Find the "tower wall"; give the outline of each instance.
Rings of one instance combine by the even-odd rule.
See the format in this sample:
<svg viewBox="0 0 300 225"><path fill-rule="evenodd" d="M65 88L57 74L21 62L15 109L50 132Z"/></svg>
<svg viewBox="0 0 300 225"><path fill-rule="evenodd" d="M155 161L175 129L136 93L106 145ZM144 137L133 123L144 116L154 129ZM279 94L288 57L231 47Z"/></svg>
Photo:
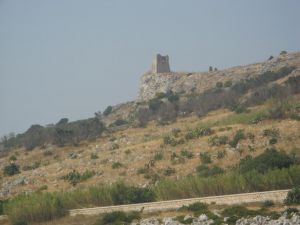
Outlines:
<svg viewBox="0 0 300 225"><path fill-rule="evenodd" d="M170 72L169 59L168 55L164 56L163 56L159 54L157 54L153 62L151 70L152 73L166 73Z"/></svg>

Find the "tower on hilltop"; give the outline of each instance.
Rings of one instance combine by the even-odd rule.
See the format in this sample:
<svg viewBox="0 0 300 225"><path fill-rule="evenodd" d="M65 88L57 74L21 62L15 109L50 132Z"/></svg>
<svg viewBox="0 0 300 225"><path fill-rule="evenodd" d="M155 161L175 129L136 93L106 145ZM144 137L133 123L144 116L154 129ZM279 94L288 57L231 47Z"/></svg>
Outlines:
<svg viewBox="0 0 300 225"><path fill-rule="evenodd" d="M153 62L151 70L152 73L169 73L170 71L169 61L169 57L168 55L164 56L160 55L161 54L156 54L156 56Z"/></svg>

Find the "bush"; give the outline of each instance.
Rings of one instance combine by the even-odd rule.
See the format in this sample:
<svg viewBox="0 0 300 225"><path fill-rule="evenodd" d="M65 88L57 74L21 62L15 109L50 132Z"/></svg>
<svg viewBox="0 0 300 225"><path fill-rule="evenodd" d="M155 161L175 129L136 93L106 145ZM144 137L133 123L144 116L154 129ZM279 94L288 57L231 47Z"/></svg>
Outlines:
<svg viewBox="0 0 300 225"><path fill-rule="evenodd" d="M242 113L246 113L249 112L249 111L245 105L241 104L240 105L236 105L233 109L234 112L238 114Z"/></svg>
<svg viewBox="0 0 300 225"><path fill-rule="evenodd" d="M207 152L202 152L204 153L200 153L200 157L202 164L208 164L212 162L211 157L211 155Z"/></svg>
<svg viewBox="0 0 300 225"><path fill-rule="evenodd" d="M284 203L289 205L290 204L300 204L300 188L298 187L296 187L292 189L288 192L286 199L285 197Z"/></svg>
<svg viewBox="0 0 300 225"><path fill-rule="evenodd" d="M163 152L161 151L157 152L156 152L154 156L154 160L157 161L164 159L163 158Z"/></svg>
<svg viewBox="0 0 300 225"><path fill-rule="evenodd" d="M299 213L299 209L295 208L286 208L288 209L284 210L284 213L287 213L289 215L293 213Z"/></svg>
<svg viewBox="0 0 300 225"><path fill-rule="evenodd" d="M269 140L269 144L273 145L277 143L277 139L276 138L272 138Z"/></svg>
<svg viewBox="0 0 300 225"><path fill-rule="evenodd" d="M127 186L123 183L117 183L112 189L111 193L111 197L114 204L128 204L135 203L150 202L155 200L155 195L153 191L151 189L131 186Z"/></svg>
<svg viewBox="0 0 300 225"><path fill-rule="evenodd" d="M279 136L279 130L277 129L265 129L263 132L263 136L268 137L274 138L278 138Z"/></svg>
<svg viewBox="0 0 300 225"><path fill-rule="evenodd" d="M224 83L224 87L231 87L232 85L232 81L231 80L228 80Z"/></svg>
<svg viewBox="0 0 300 225"><path fill-rule="evenodd" d="M40 164L42 163L38 162L35 162L35 163L31 165L27 165L23 166L22 170L23 169L25 171L37 169L39 166L40 168Z"/></svg>
<svg viewBox="0 0 300 225"><path fill-rule="evenodd" d="M190 151L186 150L182 150L181 152L181 156L184 157L185 157L189 159L193 158L194 156L194 154Z"/></svg>
<svg viewBox="0 0 300 225"><path fill-rule="evenodd" d="M218 146L227 144L228 140L228 137L226 136L218 136L216 135L208 139L209 144L213 146Z"/></svg>
<svg viewBox="0 0 300 225"><path fill-rule="evenodd" d="M4 171L3 172L5 176L12 176L16 174L20 173L19 167L20 166L14 163L10 163L10 164L4 167Z"/></svg>
<svg viewBox="0 0 300 225"><path fill-rule="evenodd" d="M244 133L243 130L239 129L235 134L232 140L232 141L229 142L229 145L232 147L236 148L238 143L239 143L239 141L244 139L246 138Z"/></svg>
<svg viewBox="0 0 300 225"><path fill-rule="evenodd" d="M113 162L112 167L111 165L112 169L117 169L123 166L123 164L119 162Z"/></svg>
<svg viewBox="0 0 300 225"><path fill-rule="evenodd" d="M221 82L217 82L216 84L216 88L218 88L218 89L223 87L223 83Z"/></svg>
<svg viewBox="0 0 300 225"><path fill-rule="evenodd" d="M210 128L195 128L197 129L190 130L186 133L185 138L187 140L198 138L202 136L208 136L212 134L213 132L214 131Z"/></svg>
<svg viewBox="0 0 300 225"><path fill-rule="evenodd" d="M217 166L212 167L214 168L209 168L209 167L205 165L201 165L197 167L196 170L199 176L206 177L213 176L221 174L225 173L223 172L225 171L221 168Z"/></svg>
<svg viewBox="0 0 300 225"><path fill-rule="evenodd" d="M14 155L10 156L9 160L12 161L16 161L17 159L18 158Z"/></svg>
<svg viewBox="0 0 300 225"><path fill-rule="evenodd" d="M126 213L122 211L116 211L114 212L106 213L102 218L98 219L94 225L108 225L106 224L123 225L130 224L133 220L140 219L140 215L139 212L132 212Z"/></svg>
<svg viewBox="0 0 300 225"><path fill-rule="evenodd" d="M91 153L91 154L90 158L93 159L98 159L99 158L97 154L95 153Z"/></svg>
<svg viewBox="0 0 300 225"><path fill-rule="evenodd" d="M217 154L217 158L219 159L223 159L226 155L226 151L224 150L222 151L218 151Z"/></svg>
<svg viewBox="0 0 300 225"><path fill-rule="evenodd" d="M14 222L13 225L28 225L28 222L24 220L21 220Z"/></svg>
<svg viewBox="0 0 300 225"><path fill-rule="evenodd" d="M286 55L287 53L288 52L284 50L280 52L280 55Z"/></svg>
<svg viewBox="0 0 300 225"><path fill-rule="evenodd" d="M278 152L276 149L272 148L271 149L267 149L260 155L254 158L250 156L246 156L245 158L240 160L239 167L240 172L244 173L253 170L255 170L261 173L264 173L271 169L279 168L279 169L283 168L287 168L291 166L294 162L293 159L284 152Z"/></svg>
<svg viewBox="0 0 300 225"><path fill-rule="evenodd" d="M71 172L70 172L66 175L61 178L67 181L73 185L74 186L78 183L79 183L81 178L81 174L78 171L74 170Z"/></svg>
<svg viewBox="0 0 300 225"><path fill-rule="evenodd" d="M112 111L113 107L112 109L112 106L106 106L108 107L104 110L103 114L106 116L109 115Z"/></svg>
<svg viewBox="0 0 300 225"><path fill-rule="evenodd" d="M190 217L186 219L185 220L185 216L181 215L176 217L175 216L175 220L179 222L181 224L191 224L193 222L193 218L191 217Z"/></svg>
<svg viewBox="0 0 300 225"><path fill-rule="evenodd" d="M158 110L163 103L160 99L156 98L152 98L154 99L149 100L148 105L150 110L154 112Z"/></svg>
<svg viewBox="0 0 300 225"><path fill-rule="evenodd" d="M111 124L113 126L120 126L128 124L128 121L127 121L123 119L118 119Z"/></svg>
<svg viewBox="0 0 300 225"><path fill-rule="evenodd" d="M168 167L163 171L163 174L166 176L170 176L174 174L175 174L176 170L174 168Z"/></svg>
<svg viewBox="0 0 300 225"><path fill-rule="evenodd" d="M181 139L177 139L169 135L165 135L167 136L164 136L163 141L165 145L169 145L174 146L181 144L185 143L184 142L184 139L180 138Z"/></svg>
<svg viewBox="0 0 300 225"><path fill-rule="evenodd" d="M62 178L70 183L74 186L78 184L80 182L85 181L90 178L94 176L96 174L95 171L86 170L84 173L80 174L78 171L74 170L73 171L68 173L68 174L63 176Z"/></svg>
<svg viewBox="0 0 300 225"><path fill-rule="evenodd" d="M274 202L271 200L265 200L262 205L264 206L262 207L269 207L274 206Z"/></svg>
<svg viewBox="0 0 300 225"><path fill-rule="evenodd" d="M223 210L222 215L225 217L229 217L227 221L225 221L229 224L235 224L236 221L240 218L245 217L245 218L249 216L254 216L258 214L257 211L251 210L249 210L243 206L232 206Z"/></svg>
<svg viewBox="0 0 300 225"><path fill-rule="evenodd" d="M204 203L200 202L195 202L197 203L190 204L186 206L182 206L179 210L185 210L195 212L203 211L207 211L208 209L208 205Z"/></svg>
<svg viewBox="0 0 300 225"><path fill-rule="evenodd" d="M169 102L173 103L178 101L179 99L179 95L177 93L173 93L172 91L168 93L167 94L167 98Z"/></svg>

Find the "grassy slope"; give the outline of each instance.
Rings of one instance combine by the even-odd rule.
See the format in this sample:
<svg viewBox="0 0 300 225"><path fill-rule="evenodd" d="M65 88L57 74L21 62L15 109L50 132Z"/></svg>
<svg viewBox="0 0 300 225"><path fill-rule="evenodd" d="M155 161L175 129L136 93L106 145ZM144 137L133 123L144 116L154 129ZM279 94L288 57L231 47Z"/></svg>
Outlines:
<svg viewBox="0 0 300 225"><path fill-rule="evenodd" d="M279 130L280 136L278 139L278 143L273 146L279 149L289 152L293 151L300 152L300 122L295 120L270 120L264 121L258 124L247 124L257 115L264 111L269 105L265 105L254 107L249 113L237 114L224 110L215 111L202 118L191 116L179 119L170 125L160 126L155 123L151 123L145 128L130 128L124 131L120 131L109 134L105 137L88 143L83 143L78 147L74 147L54 148L54 154L50 156L44 156L45 149L36 149L29 152L19 149L12 152L8 155L1 158L1 166L7 164L11 155L17 155L17 162L21 167L32 164L38 161L43 165L34 170L28 171L22 171L21 174L10 177L4 177L3 181L10 181L22 176L25 176L29 181L28 185L19 186L12 192L17 193L22 191L35 190L46 184L48 187L48 191L67 190L72 187L69 183L58 178L75 169L82 173L86 170L94 170L98 174L92 178L80 183L78 186L87 186L98 183L110 183L121 179L136 185L143 185L149 183L150 179L145 179L143 174L138 174L138 169L142 168L153 159L156 152L163 152L163 159L155 162L151 169L159 174L163 174L165 168L169 167L174 168L176 172L169 177L176 179L195 173L195 168L201 164L199 156L201 152L208 152L212 157L212 165L217 165L224 168L230 168L238 162L240 158L249 154L254 156L259 154L265 149L272 146L268 143L270 138L263 136L263 130L275 128ZM212 127L214 134L187 141L183 144L172 146L163 144L163 137L168 134L171 134L173 129L179 129L182 131L178 134L178 138L183 137L187 131L203 125ZM225 135L231 140L237 129L243 129L245 134L251 133L255 135L254 142L249 139L242 140L236 149L232 148L228 144L219 146L210 146L208 140L213 135ZM194 157L190 159L185 158L183 162L177 163L171 160L171 154L176 153L179 157L181 150L187 150L193 153ZM216 158L218 151L226 151L226 156L221 159ZM123 166L116 169L111 168L114 162L120 162ZM77 153L77 159L70 159L69 153ZM91 159L92 152L98 155L98 159ZM120 148L112 150L112 146L117 144ZM250 151L249 145L256 150Z"/></svg>

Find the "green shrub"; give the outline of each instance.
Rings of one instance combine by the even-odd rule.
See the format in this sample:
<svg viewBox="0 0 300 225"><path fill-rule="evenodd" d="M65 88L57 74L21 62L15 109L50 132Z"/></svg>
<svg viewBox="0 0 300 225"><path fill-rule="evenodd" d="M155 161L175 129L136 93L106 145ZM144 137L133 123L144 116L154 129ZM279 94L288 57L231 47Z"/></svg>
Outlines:
<svg viewBox="0 0 300 225"><path fill-rule="evenodd" d="M163 174L166 176L170 176L174 174L175 174L176 170L174 168L168 167L163 171Z"/></svg>
<svg viewBox="0 0 300 225"><path fill-rule="evenodd" d="M228 140L228 137L226 136L218 136L216 135L208 139L209 144L213 146L218 146L227 144Z"/></svg>
<svg viewBox="0 0 300 225"><path fill-rule="evenodd" d="M208 205L204 203L200 202L195 202L197 203L193 203L186 206L185 205L180 208L179 210L183 210L195 212L203 211L207 211L208 209Z"/></svg>
<svg viewBox="0 0 300 225"><path fill-rule="evenodd" d="M14 222L13 225L28 225L28 222L24 220L21 220Z"/></svg>
<svg viewBox="0 0 300 225"><path fill-rule="evenodd" d="M293 159L284 152L278 152L276 149L272 148L271 149L267 149L260 155L254 158L250 156L246 156L246 157L240 160L239 166L239 170L243 173L248 172L252 170L255 170L261 173L264 173L271 169L279 168L279 169L283 168L287 168L291 166L294 162Z"/></svg>
<svg viewBox="0 0 300 225"><path fill-rule="evenodd" d="M277 143L277 139L276 138L272 138L269 140L269 144L273 145Z"/></svg>
<svg viewBox="0 0 300 225"><path fill-rule="evenodd" d="M158 110L163 103L160 99L156 98L152 98L154 99L149 100L148 105L150 110L154 112Z"/></svg>
<svg viewBox="0 0 300 225"><path fill-rule="evenodd" d="M127 186L123 183L117 183L116 185L112 187L111 193L111 197L114 204L126 204L135 203L150 202L155 200L155 195L153 191L151 189L131 186Z"/></svg>
<svg viewBox="0 0 300 225"><path fill-rule="evenodd" d="M95 171L91 170L86 170L85 172L81 174L80 181L85 181L90 178L94 176L96 173Z"/></svg>
<svg viewBox="0 0 300 225"><path fill-rule="evenodd" d="M117 169L123 166L123 164L119 162L113 162L112 167L111 165L112 169Z"/></svg>
<svg viewBox="0 0 300 225"><path fill-rule="evenodd" d="M114 122L112 125L116 126L120 126L128 124L128 121L127 121L123 119L118 119L115 121Z"/></svg>
<svg viewBox="0 0 300 225"><path fill-rule="evenodd" d="M25 171L32 170L39 168L41 163L39 162L35 162L35 163L31 165L26 165L22 167L24 168L21 168Z"/></svg>
<svg viewBox="0 0 300 225"><path fill-rule="evenodd" d="M14 155L10 156L9 160L12 161L16 161L17 159L18 158Z"/></svg>
<svg viewBox="0 0 300 225"><path fill-rule="evenodd" d="M211 157L211 155L207 152L202 152L204 153L200 153L200 157L202 164L208 164L212 162Z"/></svg>
<svg viewBox="0 0 300 225"><path fill-rule="evenodd" d="M165 135L167 136L164 136L163 141L165 145L169 145L174 146L181 144L185 143L184 142L184 139L180 138L181 139L177 139L169 135Z"/></svg>
<svg viewBox="0 0 300 225"><path fill-rule="evenodd" d="M236 106L233 108L233 111L238 114L243 113L248 113L249 111L245 105L241 104Z"/></svg>
<svg viewBox="0 0 300 225"><path fill-rule="evenodd" d="M197 167L196 170L199 176L206 177L212 176L219 175L224 173L224 170L221 168L217 166L215 166L211 168L207 167L209 166L203 165L201 165Z"/></svg>
<svg viewBox="0 0 300 225"><path fill-rule="evenodd" d="M284 50L280 52L280 55L286 55L287 53L288 52Z"/></svg>
<svg viewBox="0 0 300 225"><path fill-rule="evenodd" d="M109 115L112 111L113 107L112 109L112 106L106 106L108 107L104 110L103 114L106 116Z"/></svg>
<svg viewBox="0 0 300 225"><path fill-rule="evenodd" d="M299 209L295 208L288 208L285 210L283 211L289 215L293 213L299 213Z"/></svg>
<svg viewBox="0 0 300 225"><path fill-rule="evenodd" d="M185 150L181 150L181 155L182 157L186 157L186 158L190 159L194 157L194 155L191 151Z"/></svg>
<svg viewBox="0 0 300 225"><path fill-rule="evenodd" d="M245 206L240 206L236 205L238 206L232 206L227 208L223 210L222 215L225 217L229 217L227 221L225 221L229 224L235 224L236 221L240 218L245 217L245 218L249 216L254 216L258 214L258 212L253 210L250 210L244 207Z"/></svg>
<svg viewBox="0 0 300 225"><path fill-rule="evenodd" d="M193 222L193 218L192 217L185 219L185 216L181 215L176 217L175 216L175 220L182 224L191 224Z"/></svg>
<svg viewBox="0 0 300 225"><path fill-rule="evenodd" d="M216 88L218 88L218 89L223 87L223 83L221 82L217 82L216 84Z"/></svg>
<svg viewBox="0 0 300 225"><path fill-rule="evenodd" d="M117 225L124 225L129 224L134 220L140 219L140 213L138 212L132 212L126 213L122 211L117 211L113 212L107 213L102 216L102 218L98 219L94 225L106 225L110 224Z"/></svg>
<svg viewBox="0 0 300 225"><path fill-rule="evenodd" d="M68 173L68 174L63 176L62 179L66 180L67 181L73 185L74 186L78 183L79 183L81 179L81 175L78 171L74 170Z"/></svg>
<svg viewBox="0 0 300 225"><path fill-rule="evenodd" d="M265 200L262 205L264 206L262 207L269 207L274 206L274 202L271 200Z"/></svg>
<svg viewBox="0 0 300 225"><path fill-rule="evenodd" d="M223 159L226 155L226 151L224 150L222 151L218 151L217 154L217 158L219 159Z"/></svg>
<svg viewBox="0 0 300 225"><path fill-rule="evenodd" d="M289 191L286 198L285 197L284 203L289 205L290 204L300 204L300 189L299 187L295 187Z"/></svg>
<svg viewBox="0 0 300 225"><path fill-rule="evenodd" d="M91 153L90 158L93 159L98 159L99 158L97 154L95 153Z"/></svg>
<svg viewBox="0 0 300 225"><path fill-rule="evenodd" d="M239 143L239 141L244 139L246 138L243 130L239 129L240 130L237 130L233 138L229 143L230 146L236 148L238 143Z"/></svg>
<svg viewBox="0 0 300 225"><path fill-rule="evenodd" d="M278 138L279 136L279 130L277 129L272 128L274 129L265 129L263 132L263 136L268 137L274 138Z"/></svg>
<svg viewBox="0 0 300 225"><path fill-rule="evenodd" d="M174 103L172 102L177 102L179 99L179 95L177 93L169 92L171 93L167 93L167 98L169 102Z"/></svg>
<svg viewBox="0 0 300 225"><path fill-rule="evenodd" d="M3 172L5 176L12 176L16 174L20 173L19 167L20 166L14 163L10 163L10 164L4 167L4 171Z"/></svg>
<svg viewBox="0 0 300 225"><path fill-rule="evenodd" d="M213 132L214 131L210 128L195 128L197 129L190 130L186 133L185 138L187 140L198 138L202 136L208 136L212 134Z"/></svg>
<svg viewBox="0 0 300 225"><path fill-rule="evenodd" d="M62 178L70 183L74 186L76 185L80 182L85 181L90 178L94 176L96 174L95 171L86 170L85 172L81 174L78 171L74 170L68 173L68 174L63 176Z"/></svg>
<svg viewBox="0 0 300 225"><path fill-rule="evenodd" d="M224 83L224 87L231 87L232 85L232 81L231 80L228 80Z"/></svg>
<svg viewBox="0 0 300 225"><path fill-rule="evenodd" d="M158 161L163 159L163 152L161 151L159 151L155 153L154 158L155 161Z"/></svg>

